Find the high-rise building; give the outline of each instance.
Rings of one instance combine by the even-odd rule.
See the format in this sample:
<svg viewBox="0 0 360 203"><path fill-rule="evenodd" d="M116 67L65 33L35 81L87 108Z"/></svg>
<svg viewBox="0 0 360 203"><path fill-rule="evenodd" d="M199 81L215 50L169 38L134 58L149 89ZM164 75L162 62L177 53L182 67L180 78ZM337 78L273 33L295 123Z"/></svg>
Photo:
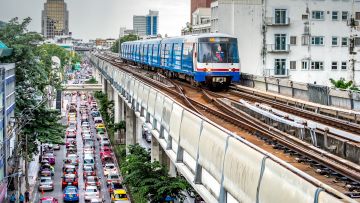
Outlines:
<svg viewBox="0 0 360 203"><path fill-rule="evenodd" d="M354 81L356 84L360 84L360 1L343 1L271 0L266 1L258 0L247 1L239 0L218 0L211 3L211 31L230 34L237 37L242 72L257 75L279 78L286 78L296 82L315 83L321 85L330 85L330 78L337 80L341 78Z"/></svg>
<svg viewBox="0 0 360 203"><path fill-rule="evenodd" d="M140 36L157 36L158 32L158 28L159 12L150 10L148 15L144 16L136 15L133 16L133 29L135 33L136 34Z"/></svg>
<svg viewBox="0 0 360 203"><path fill-rule="evenodd" d="M146 34L146 16L144 16L134 15L133 18L133 28L136 34L140 36L145 36Z"/></svg>
<svg viewBox="0 0 360 203"><path fill-rule="evenodd" d="M190 14L191 24L193 20L192 16L195 11L199 8L210 8L211 2L211 0L191 0L191 10Z"/></svg>
<svg viewBox="0 0 360 203"><path fill-rule="evenodd" d="M69 20L67 6L64 0L47 0L47 1L44 5L44 9L42 12L42 34L47 38L54 38L55 36L68 35L69 33Z"/></svg>

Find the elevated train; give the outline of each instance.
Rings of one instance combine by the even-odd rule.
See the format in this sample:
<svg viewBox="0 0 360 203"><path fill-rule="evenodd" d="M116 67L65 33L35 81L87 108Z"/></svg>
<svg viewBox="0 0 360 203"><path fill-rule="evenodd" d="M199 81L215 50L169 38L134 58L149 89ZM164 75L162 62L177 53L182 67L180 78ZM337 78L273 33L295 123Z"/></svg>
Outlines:
<svg viewBox="0 0 360 203"><path fill-rule="evenodd" d="M240 61L238 52L237 39L227 34L214 33L210 34L190 35L171 38L142 40L126 42L122 43L120 52L120 56L124 62L131 62L142 66L146 66L154 68L168 76L185 79L194 85L219 86L227 86L232 82L239 82L240 78Z"/></svg>

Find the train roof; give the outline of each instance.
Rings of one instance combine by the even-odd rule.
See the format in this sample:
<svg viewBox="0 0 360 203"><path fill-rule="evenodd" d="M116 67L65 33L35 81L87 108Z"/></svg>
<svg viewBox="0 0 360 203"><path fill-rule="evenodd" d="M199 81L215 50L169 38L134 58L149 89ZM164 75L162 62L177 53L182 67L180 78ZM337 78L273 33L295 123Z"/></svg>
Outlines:
<svg viewBox="0 0 360 203"><path fill-rule="evenodd" d="M152 39L140 40L124 42L123 44L130 44L128 43L137 44L158 43L163 43L176 42L181 43L179 42L190 41L195 41L200 38L213 37L223 37L236 38L233 36L228 34L218 33L205 33L203 34L195 34L180 36L176 37L162 38Z"/></svg>

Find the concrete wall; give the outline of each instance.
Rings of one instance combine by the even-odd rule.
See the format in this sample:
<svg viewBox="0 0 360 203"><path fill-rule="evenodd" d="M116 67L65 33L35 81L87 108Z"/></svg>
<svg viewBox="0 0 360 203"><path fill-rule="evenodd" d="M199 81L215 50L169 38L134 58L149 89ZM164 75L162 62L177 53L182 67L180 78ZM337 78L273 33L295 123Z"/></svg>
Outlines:
<svg viewBox="0 0 360 203"><path fill-rule="evenodd" d="M317 103L324 104L322 100L312 97L313 92L309 91L309 84L295 82L288 79L272 78L260 76L251 75L242 73L241 78L241 84L245 86L254 88L259 90L266 91L303 100L312 102ZM327 89L326 93L321 91L317 92L321 98L328 98L328 103L324 105L326 105L343 108L347 109L360 110L360 92L344 90L336 89L329 87L318 85L310 85L316 86L322 89Z"/></svg>

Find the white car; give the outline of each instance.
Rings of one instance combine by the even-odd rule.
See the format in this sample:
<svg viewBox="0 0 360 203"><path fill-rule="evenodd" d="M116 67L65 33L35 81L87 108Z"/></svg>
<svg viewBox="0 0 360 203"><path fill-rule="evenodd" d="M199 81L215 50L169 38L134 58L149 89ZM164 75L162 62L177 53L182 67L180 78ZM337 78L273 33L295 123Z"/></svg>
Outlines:
<svg viewBox="0 0 360 203"><path fill-rule="evenodd" d="M97 187L95 186L88 186L84 189L85 191L84 197L85 201L89 201L94 198L98 198L100 197L100 193Z"/></svg>
<svg viewBox="0 0 360 203"><path fill-rule="evenodd" d="M116 173L118 172L116 167L115 164L111 163L106 163L104 166L103 171L104 169L104 175L106 176L111 173L114 174L112 173Z"/></svg>
<svg viewBox="0 0 360 203"><path fill-rule="evenodd" d="M90 123L88 122L84 122L80 125L84 128L85 127L89 128L90 127Z"/></svg>

